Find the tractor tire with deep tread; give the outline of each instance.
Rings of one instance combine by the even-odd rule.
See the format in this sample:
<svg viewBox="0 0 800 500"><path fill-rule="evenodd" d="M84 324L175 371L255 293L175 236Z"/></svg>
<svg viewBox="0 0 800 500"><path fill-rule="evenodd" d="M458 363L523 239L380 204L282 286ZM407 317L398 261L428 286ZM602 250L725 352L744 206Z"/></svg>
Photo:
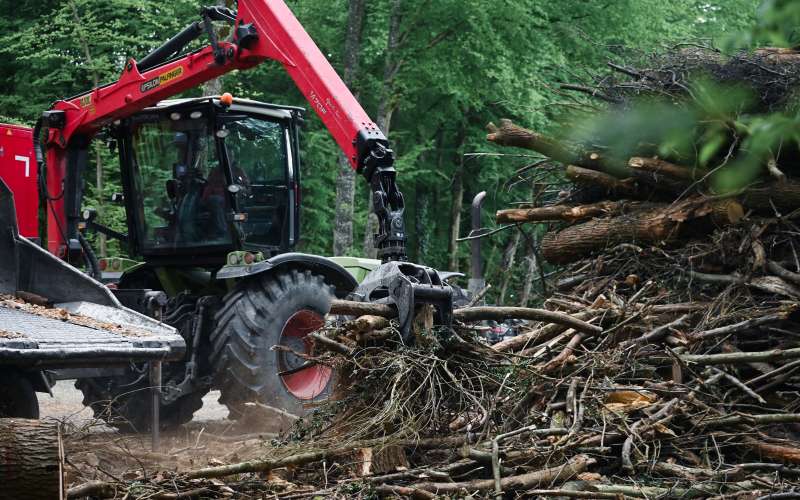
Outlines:
<svg viewBox="0 0 800 500"><path fill-rule="evenodd" d="M32 383L27 377L13 370L0 370L0 414L0 418L14 418L35 419L39 419L39 412L38 399Z"/></svg>
<svg viewBox="0 0 800 500"><path fill-rule="evenodd" d="M142 433L150 431L152 424L152 394L150 388L148 369L146 363L127 368L124 374L111 377L103 377L77 380L74 386L83 393L83 405L92 408L95 417L124 432ZM203 406L202 399L211 389L201 387L190 393L184 395L169 404L160 404L160 428L165 429L174 428L191 421L194 413ZM192 338L197 312L198 297L185 294L181 294L171 299L164 316L164 321L178 330L189 346ZM162 364L162 383L167 386L169 382L180 382L185 375L185 364L180 362Z"/></svg>
<svg viewBox="0 0 800 500"><path fill-rule="evenodd" d="M320 275L293 270L277 275L260 275L241 282L224 298L222 307L217 314L217 326L212 335L212 360L215 376L214 386L221 391L220 402L228 407L231 418L237 418L243 414L246 402L255 401L298 415L305 413L305 404L326 398L332 385L333 374L327 366L312 369L328 371L310 374L312 386L290 392L288 378L282 378L279 373L287 371L287 363L297 365L298 358L284 351L271 349L276 345L283 344L297 349L298 343L311 327L304 329L302 336L297 333L296 320L306 318L316 325L329 312L333 295L332 289ZM290 325L295 325L291 346L285 341Z"/></svg>
<svg viewBox="0 0 800 500"><path fill-rule="evenodd" d="M141 374L132 370L124 376L106 377L76 380L75 387L83 393L83 405L92 408L95 417L125 433L142 433L150 431L152 420L152 400L147 366L140 366ZM191 421L195 412L203 406L202 398L209 391L196 391L183 396L169 404L160 406L160 429L174 428ZM173 366L172 370L183 370L183 364L165 365L162 367L164 378Z"/></svg>

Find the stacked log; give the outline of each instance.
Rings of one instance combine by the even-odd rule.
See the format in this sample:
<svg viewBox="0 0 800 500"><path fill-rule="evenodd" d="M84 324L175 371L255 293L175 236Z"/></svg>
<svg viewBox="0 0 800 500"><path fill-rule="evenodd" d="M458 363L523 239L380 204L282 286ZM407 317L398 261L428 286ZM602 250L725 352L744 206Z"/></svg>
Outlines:
<svg viewBox="0 0 800 500"><path fill-rule="evenodd" d="M23 419L1 418L0 424L0 497L4 499L14 499L49 500L63 498L64 484L63 466L64 458L59 423Z"/></svg>

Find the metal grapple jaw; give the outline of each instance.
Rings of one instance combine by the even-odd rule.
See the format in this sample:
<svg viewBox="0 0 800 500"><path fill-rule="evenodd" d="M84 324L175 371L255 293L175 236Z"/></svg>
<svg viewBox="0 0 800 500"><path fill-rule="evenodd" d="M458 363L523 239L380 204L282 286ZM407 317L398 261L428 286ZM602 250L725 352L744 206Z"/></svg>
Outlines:
<svg viewBox="0 0 800 500"><path fill-rule="evenodd" d="M453 289L442 280L437 271L431 268L410 263L393 261L383 264L370 273L363 281L355 293L357 299L366 302L381 303L395 306L397 308L400 331L404 341L411 339L413 322L419 309L425 305L432 305L434 310L434 325L448 327L452 326L453 300Z"/></svg>

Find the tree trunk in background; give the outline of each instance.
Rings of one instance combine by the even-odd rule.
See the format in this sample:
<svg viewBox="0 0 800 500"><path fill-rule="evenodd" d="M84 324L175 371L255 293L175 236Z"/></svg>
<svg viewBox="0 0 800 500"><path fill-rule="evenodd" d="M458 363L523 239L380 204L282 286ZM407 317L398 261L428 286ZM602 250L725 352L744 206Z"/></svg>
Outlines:
<svg viewBox="0 0 800 500"><path fill-rule="evenodd" d="M452 202L450 219L451 223L448 252L449 256L449 262L447 270L455 272L459 271L458 252L458 242L461 220L461 212L463 201L464 189L463 185L464 165L462 160L454 174L452 190Z"/></svg>
<svg viewBox="0 0 800 500"><path fill-rule="evenodd" d="M339 166L336 184L336 199L333 242L333 252L335 256L345 255L352 252L353 246L353 230L355 179L355 172L352 168L349 159L339 153ZM360 48L365 17L366 0L350 0L349 5L347 33L345 43L343 79L346 85L352 89L358 72Z"/></svg>
<svg viewBox="0 0 800 500"><path fill-rule="evenodd" d="M503 256L502 275L502 282L499 299L499 304L505 304L505 300L509 284L513 273L511 272L514 265L517 251L521 237L521 232L517 229L508 242Z"/></svg>
<svg viewBox="0 0 800 500"><path fill-rule="evenodd" d="M534 234L528 256L528 268L521 299L519 306L522 307L528 307L533 287L534 280L536 280L540 274L538 258L536 252L536 247L538 243L538 239Z"/></svg>
<svg viewBox="0 0 800 500"><path fill-rule="evenodd" d="M459 270L458 253L458 244L457 240L459 237L464 191L464 168L465 170L463 155L459 156L460 152L465 140L465 131L462 126L455 144L455 153L458 166L454 174L452 189L452 200L450 220L451 224L448 251L449 258L448 271L456 272Z"/></svg>
<svg viewBox="0 0 800 500"><path fill-rule="evenodd" d="M74 1L70 1L69 4L72 11L80 43L87 63L92 68L92 76L94 88L99 87L100 83L100 78L98 72L93 67L93 60L87 39L83 31L80 27L82 23L77 7ZM103 180L104 176L102 160L100 150L96 148L96 170L95 175L96 179L97 203L97 213L102 219L103 207L103 188L104 184ZM107 244L106 237L103 233L98 233L98 248L100 257L107 257Z"/></svg>
<svg viewBox="0 0 800 500"><path fill-rule="evenodd" d="M211 96L220 95L222 92L222 81L220 77L209 80L203 84L203 96ZM215 5L222 7L232 7L232 0L216 0ZM222 32L218 32L218 37L222 40L229 36L229 30L224 27Z"/></svg>
<svg viewBox="0 0 800 500"><path fill-rule="evenodd" d="M395 78L403 62L398 56L398 51L400 44L400 28L402 17L402 0L392 0L391 5L384 71L381 94L376 119L376 123L385 135L389 138L392 116L396 106L395 98ZM372 200L372 193L371 188L368 192L368 218L365 226L364 241L364 255L369 258L376 258L377 252L373 245L374 234L377 230L377 218L374 214L374 208Z"/></svg>

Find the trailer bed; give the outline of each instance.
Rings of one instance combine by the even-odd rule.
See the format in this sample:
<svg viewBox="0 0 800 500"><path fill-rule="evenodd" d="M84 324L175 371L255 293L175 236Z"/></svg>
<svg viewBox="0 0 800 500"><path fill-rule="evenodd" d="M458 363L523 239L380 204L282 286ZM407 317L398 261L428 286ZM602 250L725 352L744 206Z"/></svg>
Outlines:
<svg viewBox="0 0 800 500"><path fill-rule="evenodd" d="M176 359L183 355L185 347L183 341L171 328L148 325L123 325L99 322L80 314L76 315L63 309L38 310L17 306L10 300L0 301L0 365L13 365L31 368L58 368L126 364L132 361L165 360ZM65 319L58 319L62 313ZM73 305L73 310L81 307Z"/></svg>

